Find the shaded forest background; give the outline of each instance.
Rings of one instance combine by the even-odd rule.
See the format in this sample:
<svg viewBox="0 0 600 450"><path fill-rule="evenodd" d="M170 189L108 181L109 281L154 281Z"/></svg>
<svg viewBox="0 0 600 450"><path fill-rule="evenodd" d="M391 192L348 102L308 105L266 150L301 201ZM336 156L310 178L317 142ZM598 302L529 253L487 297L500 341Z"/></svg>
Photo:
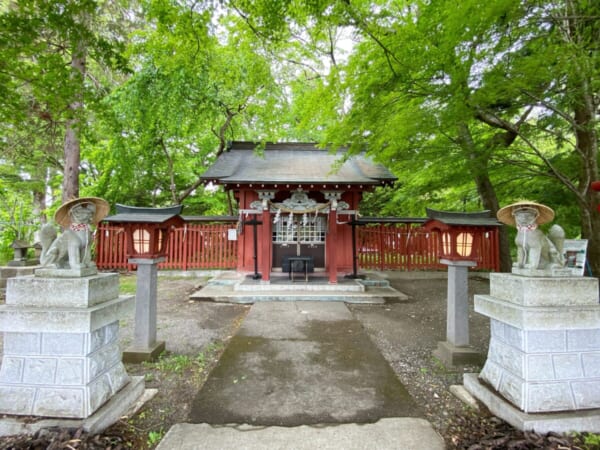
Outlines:
<svg viewBox="0 0 600 450"><path fill-rule="evenodd" d="M329 147L349 146L352 151L366 151L400 178L395 187L370 194L360 209L364 215L424 217L426 207L458 211L493 210L525 197L553 207L569 238L589 239L588 256L593 273L600 274L600 219L598 194L590 190L590 182L598 180L598 123L600 83L600 3L589 0L460 0L387 1L383 0L156 0L124 1L64 0L58 1L0 0L0 255L6 255L14 238L32 241L35 229L50 218L62 201L77 196L99 196L111 202L140 206L165 206L183 202L185 215L231 214L224 191L205 188L198 178L231 140L273 141L314 141ZM506 257L509 239L505 233L501 240Z"/></svg>

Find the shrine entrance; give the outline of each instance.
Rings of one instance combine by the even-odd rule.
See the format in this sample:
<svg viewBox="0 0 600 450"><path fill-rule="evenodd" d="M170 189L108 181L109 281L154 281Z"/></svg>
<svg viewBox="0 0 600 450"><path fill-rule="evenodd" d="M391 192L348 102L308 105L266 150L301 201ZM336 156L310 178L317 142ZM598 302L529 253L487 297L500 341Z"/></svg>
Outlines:
<svg viewBox="0 0 600 450"><path fill-rule="evenodd" d="M312 258L313 266L314 270L324 270L325 266L325 239L327 227L327 216L321 215L295 214L291 213L280 218L273 228L273 239L272 243L273 253L273 268L286 271L285 262L287 257L303 256Z"/></svg>

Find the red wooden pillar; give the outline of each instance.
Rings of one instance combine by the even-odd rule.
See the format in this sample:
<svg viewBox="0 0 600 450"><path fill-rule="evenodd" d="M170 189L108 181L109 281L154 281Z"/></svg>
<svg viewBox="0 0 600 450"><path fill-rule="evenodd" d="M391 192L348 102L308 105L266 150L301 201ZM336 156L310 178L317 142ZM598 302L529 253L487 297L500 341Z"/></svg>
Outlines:
<svg viewBox="0 0 600 450"><path fill-rule="evenodd" d="M337 282L337 269L336 246L338 245L337 232L337 211L332 207L329 212L328 224L327 247L327 257L329 272L329 283L336 284Z"/></svg>
<svg viewBox="0 0 600 450"><path fill-rule="evenodd" d="M261 217L262 224L261 227L261 231L259 235L258 250L258 255L261 274L264 281L270 281L271 264L272 250L271 251L272 231L270 209L267 204L263 209Z"/></svg>

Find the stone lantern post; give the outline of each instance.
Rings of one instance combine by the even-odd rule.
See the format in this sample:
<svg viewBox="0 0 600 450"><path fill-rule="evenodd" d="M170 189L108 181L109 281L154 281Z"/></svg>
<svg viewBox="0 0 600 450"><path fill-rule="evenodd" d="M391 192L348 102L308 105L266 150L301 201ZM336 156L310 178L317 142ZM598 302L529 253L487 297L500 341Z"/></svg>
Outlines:
<svg viewBox="0 0 600 450"><path fill-rule="evenodd" d="M135 320L134 342L131 348L123 352L123 361L135 363L154 360L165 350L165 341L156 341L157 319L157 278L158 264L166 260L167 248L170 228L183 225L183 220L179 215L182 209L182 205L165 208L146 208L116 205L117 214L106 218L108 222L119 223L123 226L127 239L127 254L129 263L137 265L137 274Z"/></svg>
<svg viewBox="0 0 600 450"><path fill-rule="evenodd" d="M481 235L488 229L500 226L499 222L490 217L490 211L470 213L462 213L431 210L427 209L428 220L424 223L423 227L430 231L439 233L438 250L440 262L448 266L447 311L447 318L446 341L439 342L434 355L448 365L475 364L481 362L482 356L470 347L469 334L468 269L477 265Z"/></svg>

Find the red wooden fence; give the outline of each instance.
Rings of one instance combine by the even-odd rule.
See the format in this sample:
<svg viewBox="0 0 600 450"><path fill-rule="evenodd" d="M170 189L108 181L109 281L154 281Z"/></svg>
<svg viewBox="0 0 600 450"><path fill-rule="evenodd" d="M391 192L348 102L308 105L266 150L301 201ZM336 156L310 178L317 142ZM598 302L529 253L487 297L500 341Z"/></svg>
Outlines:
<svg viewBox="0 0 600 450"><path fill-rule="evenodd" d="M405 271L446 269L445 265L439 263L438 249L439 243L437 233L427 232L418 223L402 223L398 224L382 224L359 227L357 234L357 242L358 264L360 268L378 270L400 270ZM476 270L499 271L498 231L496 229L491 231L482 231L480 240Z"/></svg>
<svg viewBox="0 0 600 450"><path fill-rule="evenodd" d="M357 246L358 266L363 269L384 270L401 270L405 271L446 269L439 263L438 250L438 239L436 233L426 232L416 223L402 223L400 224L382 224L357 227ZM228 222L214 224L187 224L182 228L172 229L169 239L167 260L158 266L162 269L188 270L193 269L235 269L237 265L237 241L228 240L228 230L236 225ZM100 270L134 270L135 266L128 263L125 251L128 238L121 227L105 224L99 224L96 235L96 264ZM477 270L499 271L498 230L482 232Z"/></svg>
<svg viewBox="0 0 600 450"><path fill-rule="evenodd" d="M159 264L159 269L176 269L180 270L199 269L235 269L237 264L237 241L230 241L227 237L228 229L232 228L233 224L223 223L217 224L187 224L182 228L172 229L169 237L166 261ZM103 224L99 224L96 235L96 264L100 270L133 270L136 266L128 263L125 250L128 238L122 227Z"/></svg>

